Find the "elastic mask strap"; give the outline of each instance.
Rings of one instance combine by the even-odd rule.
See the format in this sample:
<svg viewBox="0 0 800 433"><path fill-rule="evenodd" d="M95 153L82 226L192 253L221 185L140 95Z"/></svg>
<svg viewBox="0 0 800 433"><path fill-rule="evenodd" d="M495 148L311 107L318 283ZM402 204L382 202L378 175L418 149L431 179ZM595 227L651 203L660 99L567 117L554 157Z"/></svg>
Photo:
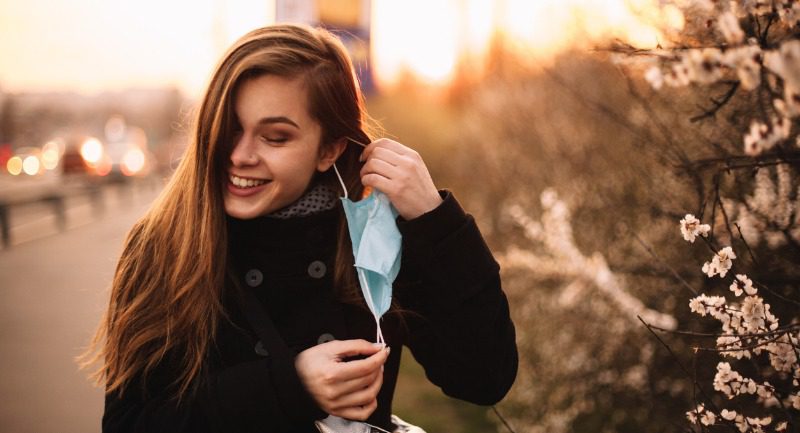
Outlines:
<svg viewBox="0 0 800 433"><path fill-rule="evenodd" d="M359 267L358 272L362 276L362 280L365 286L364 294L369 305L376 306L372 298L371 293L366 276L363 272ZM375 318L376 326L376 343L385 343L381 328L380 319L377 314L373 313L373 317Z"/></svg>
<svg viewBox="0 0 800 433"><path fill-rule="evenodd" d="M333 165L337 177L344 192L344 198L348 200L348 192L342 177L335 163L335 161ZM368 144L360 143L362 142L356 140L349 137L346 137L348 141L350 141L359 145L366 148Z"/></svg>
<svg viewBox="0 0 800 433"><path fill-rule="evenodd" d="M336 175L339 181L344 192L344 198L348 200L348 192L342 177L341 176L335 163L333 165L335 172Z"/></svg>

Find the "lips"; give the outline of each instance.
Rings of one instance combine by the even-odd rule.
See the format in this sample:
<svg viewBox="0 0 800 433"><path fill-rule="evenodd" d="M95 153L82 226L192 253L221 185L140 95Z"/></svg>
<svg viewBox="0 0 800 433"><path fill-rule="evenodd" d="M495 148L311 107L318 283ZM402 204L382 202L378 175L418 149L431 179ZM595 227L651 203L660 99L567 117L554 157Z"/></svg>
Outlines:
<svg viewBox="0 0 800 433"><path fill-rule="evenodd" d="M229 175L228 189L232 194L240 196L248 196L256 193L262 189L271 180L242 177L232 174Z"/></svg>

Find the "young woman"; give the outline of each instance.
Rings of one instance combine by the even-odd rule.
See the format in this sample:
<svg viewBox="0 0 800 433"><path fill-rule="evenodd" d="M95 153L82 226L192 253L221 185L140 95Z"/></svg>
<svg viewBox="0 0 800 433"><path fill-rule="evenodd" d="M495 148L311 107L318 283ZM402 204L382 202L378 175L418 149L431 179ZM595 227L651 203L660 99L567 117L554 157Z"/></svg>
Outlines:
<svg viewBox="0 0 800 433"><path fill-rule="evenodd" d="M392 432L391 405L404 344L425 369L428 378L450 396L487 406L501 400L514 381L517 365L514 331L499 278L499 269L473 221L449 191L437 191L422 158L412 149L389 139L371 140L365 131L363 102L348 55L337 38L324 30L282 24L251 31L232 46L217 66L196 116L186 154L161 196L130 232L114 277L109 307L94 342L107 399L102 423L104 432L316 432L314 421L330 415L361 420ZM354 266L353 251L340 199L344 187L354 200L369 186L385 194L399 214L396 224L402 234L402 265L393 287L392 309L380 321L386 345L374 344L377 325L361 294ZM245 313L255 305L265 312L291 356L265 345ZM333 170L334 162L342 178L341 185Z"/></svg>

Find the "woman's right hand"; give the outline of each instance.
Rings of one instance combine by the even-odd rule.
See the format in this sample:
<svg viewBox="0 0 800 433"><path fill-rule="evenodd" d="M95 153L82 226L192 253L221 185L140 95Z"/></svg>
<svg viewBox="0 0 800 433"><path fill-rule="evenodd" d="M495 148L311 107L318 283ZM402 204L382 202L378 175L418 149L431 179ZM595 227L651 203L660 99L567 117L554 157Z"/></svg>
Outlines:
<svg viewBox="0 0 800 433"><path fill-rule="evenodd" d="M376 345L363 340L336 340L314 346L300 353L295 359L295 367L299 377L312 397L326 413L348 419L364 421L377 409L377 396L383 381L383 366L389 356L389 348L382 345ZM366 354L367 358L349 361L343 359Z"/></svg>

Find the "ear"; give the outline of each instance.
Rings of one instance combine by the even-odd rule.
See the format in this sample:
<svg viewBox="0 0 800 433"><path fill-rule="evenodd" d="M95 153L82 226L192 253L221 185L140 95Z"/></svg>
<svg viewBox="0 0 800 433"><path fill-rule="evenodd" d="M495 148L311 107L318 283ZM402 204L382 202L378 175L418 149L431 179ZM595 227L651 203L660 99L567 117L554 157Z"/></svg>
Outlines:
<svg viewBox="0 0 800 433"><path fill-rule="evenodd" d="M317 163L317 170L320 172L324 172L328 170L345 150L347 143L347 138L342 138L327 145L320 145L319 155Z"/></svg>

